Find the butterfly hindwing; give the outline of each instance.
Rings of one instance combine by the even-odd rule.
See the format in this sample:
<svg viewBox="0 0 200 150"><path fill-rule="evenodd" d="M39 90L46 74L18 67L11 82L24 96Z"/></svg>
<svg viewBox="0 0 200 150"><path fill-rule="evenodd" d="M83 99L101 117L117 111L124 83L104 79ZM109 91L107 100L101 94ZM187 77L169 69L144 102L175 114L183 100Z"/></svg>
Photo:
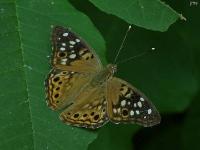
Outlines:
<svg viewBox="0 0 200 150"><path fill-rule="evenodd" d="M52 38L52 42L53 54L52 63L53 67L59 68L64 70L68 70L80 72L87 72L87 73L91 72L95 72L99 71L102 67L100 60L93 50L78 36L67 28L57 26L53 28Z"/></svg>
<svg viewBox="0 0 200 150"><path fill-rule="evenodd" d="M100 127L108 121L108 119L106 111L106 105L105 88L100 88L97 86L93 87L95 86L87 85L83 90L75 99L75 103L70 106L70 107L65 109L65 111L61 113L60 117L63 122L71 125L81 127L90 128L94 129Z"/></svg>
<svg viewBox="0 0 200 150"><path fill-rule="evenodd" d="M108 111L108 115L111 121L118 123L122 122L127 123L135 123L141 125L145 127L152 126L156 124L160 123L160 119L161 119L159 114L155 107L147 97L137 89L128 83L124 81L121 79L115 77L109 81L108 82L107 91Z"/></svg>

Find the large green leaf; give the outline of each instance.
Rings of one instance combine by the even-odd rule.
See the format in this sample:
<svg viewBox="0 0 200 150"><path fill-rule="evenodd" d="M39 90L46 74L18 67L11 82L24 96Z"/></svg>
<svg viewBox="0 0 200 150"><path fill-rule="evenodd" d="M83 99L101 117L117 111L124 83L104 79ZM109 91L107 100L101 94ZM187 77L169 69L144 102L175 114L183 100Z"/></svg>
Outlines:
<svg viewBox="0 0 200 150"><path fill-rule="evenodd" d="M175 22L178 18L180 18L184 19L181 15L176 12L166 4L158 0L127 0L123 1L119 0L90 0L94 5L103 11L107 12L106 13L115 15L123 19L130 24L133 24L148 29L160 31L166 31L171 24Z"/></svg>
<svg viewBox="0 0 200 150"><path fill-rule="evenodd" d="M73 28L71 29L78 33L92 45L100 56L105 59L104 52L105 48L103 39L87 17L72 7L68 1L60 0L55 1L47 0L17 0L1 0L0 3L0 50L1 48L0 55L0 76L0 87L1 91L0 96L0 104L1 108L0 115L0 149L4 150L11 149L19 150L26 149L45 149L60 150L66 149L71 150L86 149L89 143L96 138L96 133L81 129L65 125L58 119L58 113L53 112L47 107L45 102L44 81L46 76L50 69L49 61L51 52L50 39L51 30L52 25L62 25Z"/></svg>

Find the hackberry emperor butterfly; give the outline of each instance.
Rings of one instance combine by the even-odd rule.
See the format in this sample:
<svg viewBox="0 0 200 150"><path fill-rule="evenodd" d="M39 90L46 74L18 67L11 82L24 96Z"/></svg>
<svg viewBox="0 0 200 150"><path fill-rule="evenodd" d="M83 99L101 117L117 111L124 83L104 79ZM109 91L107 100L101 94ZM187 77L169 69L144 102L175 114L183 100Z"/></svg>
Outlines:
<svg viewBox="0 0 200 150"><path fill-rule="evenodd" d="M160 115L152 103L148 100L146 96L137 89L125 81L122 80L113 76L116 71L116 65L110 64L103 68L99 58L91 48L78 36L69 30L63 27L58 26L53 29L52 38L53 49L52 64L53 69L51 71L46 81L46 86L47 102L49 107L54 110L65 109L60 115L60 119L65 123L80 127L92 128L94 129L100 127L110 120L115 123L135 123L147 127L160 123Z"/></svg>

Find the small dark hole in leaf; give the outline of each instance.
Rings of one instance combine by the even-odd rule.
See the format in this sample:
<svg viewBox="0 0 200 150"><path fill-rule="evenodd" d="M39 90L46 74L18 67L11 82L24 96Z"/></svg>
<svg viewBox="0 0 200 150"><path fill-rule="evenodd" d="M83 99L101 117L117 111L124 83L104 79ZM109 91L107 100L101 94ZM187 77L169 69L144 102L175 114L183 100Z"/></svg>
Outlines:
<svg viewBox="0 0 200 150"><path fill-rule="evenodd" d="M94 58L94 55L92 55L91 58Z"/></svg>
<svg viewBox="0 0 200 150"><path fill-rule="evenodd" d="M69 112L66 114L70 115L72 113Z"/></svg>
<svg viewBox="0 0 200 150"><path fill-rule="evenodd" d="M88 57L85 59L88 60L90 58Z"/></svg>
<svg viewBox="0 0 200 150"><path fill-rule="evenodd" d="M93 112L89 115L93 116L94 114L94 112Z"/></svg>
<svg viewBox="0 0 200 150"><path fill-rule="evenodd" d="M56 101L56 103L59 103L59 101Z"/></svg>
<svg viewBox="0 0 200 150"><path fill-rule="evenodd" d="M61 81L57 84L62 84L62 81Z"/></svg>
<svg viewBox="0 0 200 150"><path fill-rule="evenodd" d="M94 120L98 120L99 119L99 115L95 115L94 118Z"/></svg>

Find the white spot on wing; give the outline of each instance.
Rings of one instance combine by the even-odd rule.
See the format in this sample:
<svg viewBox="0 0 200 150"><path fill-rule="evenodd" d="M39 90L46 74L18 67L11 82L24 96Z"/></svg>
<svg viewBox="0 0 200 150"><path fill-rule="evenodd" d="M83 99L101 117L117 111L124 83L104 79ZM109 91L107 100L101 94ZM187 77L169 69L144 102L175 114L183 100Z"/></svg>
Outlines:
<svg viewBox="0 0 200 150"><path fill-rule="evenodd" d="M67 37L69 33L65 32L67 33L63 33L63 36L66 37Z"/></svg>
<svg viewBox="0 0 200 150"><path fill-rule="evenodd" d="M140 101L144 101L144 98L140 97Z"/></svg>
<svg viewBox="0 0 200 150"><path fill-rule="evenodd" d="M65 48L63 47L60 48L61 51L65 51Z"/></svg>
<svg viewBox="0 0 200 150"><path fill-rule="evenodd" d="M134 115L134 111L132 109L130 112L131 117L132 116Z"/></svg>
<svg viewBox="0 0 200 150"><path fill-rule="evenodd" d="M76 42L80 42L80 39L76 39Z"/></svg>
<svg viewBox="0 0 200 150"><path fill-rule="evenodd" d="M68 59L66 58L61 60L64 61L66 62Z"/></svg>
<svg viewBox="0 0 200 150"><path fill-rule="evenodd" d="M114 107L113 109L113 113L117 113L117 111Z"/></svg>
<svg viewBox="0 0 200 150"><path fill-rule="evenodd" d="M152 110L150 109L148 109L148 114L151 114L152 112Z"/></svg>
<svg viewBox="0 0 200 150"><path fill-rule="evenodd" d="M68 57L72 59L76 58L76 54L72 54Z"/></svg>
<svg viewBox="0 0 200 150"><path fill-rule="evenodd" d="M136 114L140 114L139 110L136 110Z"/></svg>
<svg viewBox="0 0 200 150"><path fill-rule="evenodd" d="M66 46L66 43L62 43L62 46Z"/></svg>
<svg viewBox="0 0 200 150"><path fill-rule="evenodd" d="M140 101L137 103L139 105L137 106L141 108L142 107L142 103Z"/></svg>
<svg viewBox="0 0 200 150"><path fill-rule="evenodd" d="M134 107L137 107L137 105L138 104L134 103Z"/></svg>
<svg viewBox="0 0 200 150"><path fill-rule="evenodd" d="M124 99L123 101L122 99L121 104L122 107L126 105L126 101Z"/></svg>
<svg viewBox="0 0 200 150"><path fill-rule="evenodd" d="M71 45L75 45L77 43L73 41L69 41L69 42Z"/></svg>

